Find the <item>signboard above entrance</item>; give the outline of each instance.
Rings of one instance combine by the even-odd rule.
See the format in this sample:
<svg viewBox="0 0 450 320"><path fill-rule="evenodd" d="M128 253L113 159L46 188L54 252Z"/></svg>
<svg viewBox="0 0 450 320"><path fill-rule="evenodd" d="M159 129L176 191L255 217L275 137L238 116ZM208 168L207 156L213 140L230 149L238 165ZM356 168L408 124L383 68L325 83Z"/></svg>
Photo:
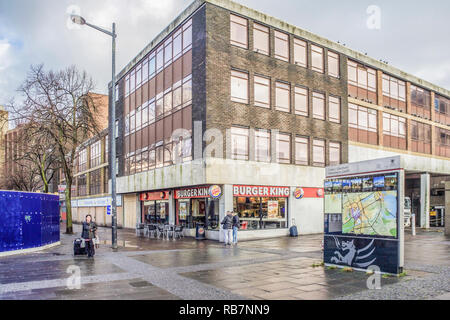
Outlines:
<svg viewBox="0 0 450 320"><path fill-rule="evenodd" d="M240 197L289 197L290 193L290 187L263 186L255 186L237 185L233 185L233 196Z"/></svg>
<svg viewBox="0 0 450 320"><path fill-rule="evenodd" d="M203 186L199 187L195 187L182 189L175 190L175 196L174 194L175 199L180 199L201 198L207 198L211 197L210 191L216 196L220 197L221 191L219 186L214 186L213 190L210 190L210 186Z"/></svg>

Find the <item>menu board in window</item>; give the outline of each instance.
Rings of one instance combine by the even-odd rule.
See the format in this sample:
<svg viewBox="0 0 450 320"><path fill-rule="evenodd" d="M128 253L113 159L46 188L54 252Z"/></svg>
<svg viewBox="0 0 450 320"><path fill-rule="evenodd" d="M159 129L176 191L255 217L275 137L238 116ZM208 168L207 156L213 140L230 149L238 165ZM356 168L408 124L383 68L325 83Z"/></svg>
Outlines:
<svg viewBox="0 0 450 320"><path fill-rule="evenodd" d="M276 219L278 216L278 201L268 201L268 218L271 219Z"/></svg>

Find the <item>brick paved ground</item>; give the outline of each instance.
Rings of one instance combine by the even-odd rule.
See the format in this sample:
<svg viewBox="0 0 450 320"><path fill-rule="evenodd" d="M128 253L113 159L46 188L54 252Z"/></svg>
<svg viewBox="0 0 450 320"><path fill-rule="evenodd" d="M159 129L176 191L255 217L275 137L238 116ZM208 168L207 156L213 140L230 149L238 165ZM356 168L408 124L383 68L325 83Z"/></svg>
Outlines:
<svg viewBox="0 0 450 320"><path fill-rule="evenodd" d="M100 227L100 237L102 244L94 259L72 256L72 240L77 236L61 234L61 246L35 253L0 258L0 299L165 299L199 299L203 300L222 299L425 299L448 299L450 290L450 241L440 232L421 232L414 238L406 235L405 256L407 276L400 278L381 278L382 290L368 290L366 284L368 275L358 272L345 272L313 265L321 262L322 253L320 249L322 235L302 236L298 238L281 238L242 242L237 247L226 248L214 241L196 241L190 238L179 240L170 240L139 238L130 230L119 230L119 251L114 253L110 248L110 229ZM81 289L70 289L67 280L71 275L66 271L72 266L79 267L81 278ZM75 225L75 232L81 228Z"/></svg>

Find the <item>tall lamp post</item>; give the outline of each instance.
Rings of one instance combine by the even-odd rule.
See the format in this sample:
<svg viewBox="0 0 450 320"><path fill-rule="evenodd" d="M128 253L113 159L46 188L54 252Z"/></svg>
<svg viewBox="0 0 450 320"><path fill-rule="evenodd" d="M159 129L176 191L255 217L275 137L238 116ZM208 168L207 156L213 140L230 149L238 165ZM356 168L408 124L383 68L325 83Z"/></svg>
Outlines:
<svg viewBox="0 0 450 320"><path fill-rule="evenodd" d="M115 23L112 24L112 32L86 22L84 18L78 15L71 15L72 22L76 24L88 26L112 37L112 84L111 93L112 91L111 113L109 119L110 153L111 154L110 159L111 185L112 203L112 248L117 250L117 217L116 194L116 146L115 107L116 96L115 87L115 49L116 45L115 42L117 35L115 31Z"/></svg>

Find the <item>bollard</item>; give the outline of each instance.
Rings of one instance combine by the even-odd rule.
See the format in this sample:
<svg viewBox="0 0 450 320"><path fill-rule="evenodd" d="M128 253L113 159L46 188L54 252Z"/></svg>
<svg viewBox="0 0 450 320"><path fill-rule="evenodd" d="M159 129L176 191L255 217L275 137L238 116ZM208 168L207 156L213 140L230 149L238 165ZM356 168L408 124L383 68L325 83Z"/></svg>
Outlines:
<svg viewBox="0 0 450 320"><path fill-rule="evenodd" d="M415 236L416 234L416 229L415 214L412 214L411 217L411 223L412 235Z"/></svg>

